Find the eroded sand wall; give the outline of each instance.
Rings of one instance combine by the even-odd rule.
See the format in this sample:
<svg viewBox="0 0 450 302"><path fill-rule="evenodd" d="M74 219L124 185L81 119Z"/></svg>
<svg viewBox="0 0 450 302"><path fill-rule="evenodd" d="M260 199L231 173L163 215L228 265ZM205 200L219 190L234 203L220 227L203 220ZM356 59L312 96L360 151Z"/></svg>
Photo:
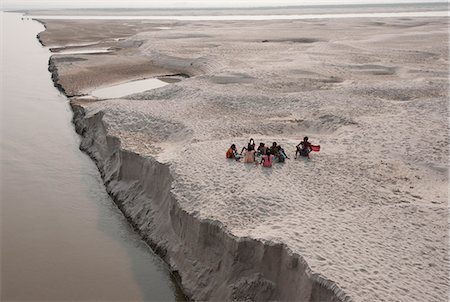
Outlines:
<svg viewBox="0 0 450 302"><path fill-rule="evenodd" d="M113 54L54 56L60 83L68 96L87 94L91 88L134 79L143 70L132 67L151 60L151 68L174 68L177 72L198 71L186 81L121 99L89 103L88 98L79 101L89 115L85 122L101 111L88 128L96 127L95 141L83 140L83 144L98 154L109 153L97 162L112 193L140 231L182 276L186 291L197 297L242 297L258 288L263 299L281 294L291 298L299 281L289 281L287 270L272 271L284 264L282 246L265 251L265 244L242 242L237 247L228 241L241 241L222 232L223 226L234 235L286 243L294 252L302 255L312 269L335 281L354 299L364 301L442 301L448 296L448 235L447 230L448 141L438 134L447 133L448 63L447 30L448 18L334 20L256 23L252 22L173 24L173 31L143 31L135 37L107 44L116 47ZM268 171L231 162L224 165L223 152L232 141L242 146L250 136L264 142L275 140L282 143L287 150L293 150L304 133L325 147L312 161L293 160ZM84 38L99 34L88 23L81 25L90 31L55 44L86 42ZM143 163L136 154L170 163L168 171ZM156 179L173 177L172 189L159 189L168 185L154 183ZM314 176L302 182L306 171L314 171ZM221 221L200 223L198 217ZM131 72L116 74L122 67ZM232 279L239 274L246 277L241 280ZM97 123L104 123L108 129L102 129ZM285 279L276 276L282 271ZM122 148L134 152L116 151Z"/></svg>
<svg viewBox="0 0 450 302"><path fill-rule="evenodd" d="M351 300L335 283L318 274L312 273L303 258L282 244L266 243L250 238L238 238L228 233L218 221L200 220L183 210L171 192L172 177L170 171L170 167L151 158L145 158L120 148L120 142L116 137L108 136L106 126L102 120L102 111L90 116L86 116L83 107L72 101L75 129L82 137L80 148L88 153L97 164L108 191L114 198L120 209L145 240L149 242L181 277L183 287L188 295L196 300L285 300L308 301L347 301Z"/></svg>

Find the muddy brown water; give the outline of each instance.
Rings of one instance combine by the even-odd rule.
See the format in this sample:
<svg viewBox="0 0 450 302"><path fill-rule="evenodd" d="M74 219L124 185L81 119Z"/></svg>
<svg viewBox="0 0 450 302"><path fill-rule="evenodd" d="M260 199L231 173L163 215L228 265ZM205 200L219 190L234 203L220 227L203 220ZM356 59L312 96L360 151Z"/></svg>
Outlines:
<svg viewBox="0 0 450 302"><path fill-rule="evenodd" d="M172 301L185 299L171 277L168 267L133 231L106 192L94 163L78 149L79 141L71 123L72 114L67 99L54 88L47 66L50 52L38 43L35 35L44 29L42 25L32 20L21 20L21 14L1 12L2 40L1 133L1 301L22 300L49 301L78 300L131 301Z"/></svg>

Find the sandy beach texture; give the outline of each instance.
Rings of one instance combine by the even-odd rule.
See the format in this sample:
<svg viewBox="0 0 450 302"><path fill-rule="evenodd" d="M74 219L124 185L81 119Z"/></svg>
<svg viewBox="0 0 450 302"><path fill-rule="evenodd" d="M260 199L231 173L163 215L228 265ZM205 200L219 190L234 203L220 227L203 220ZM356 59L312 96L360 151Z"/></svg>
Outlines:
<svg viewBox="0 0 450 302"><path fill-rule="evenodd" d="M72 98L77 130L82 136L82 147L96 160L108 189L126 215L180 275L185 293L197 300L237 299L264 300L282 299L312 301L447 301L449 292L448 203L448 18L335 19L270 21L70 21L44 20L47 30L39 34L40 41L47 46L88 48L111 47L111 53L53 56L49 64L56 83L70 96L83 96L96 88L136 79L177 74L189 75L182 81L121 99L95 100ZM275 141L283 146L291 158L284 164L278 163L271 169L225 160L225 150L233 143L243 146L250 137L268 144ZM321 145L322 151L313 154L311 160L294 159L295 145L307 134L312 143Z"/></svg>

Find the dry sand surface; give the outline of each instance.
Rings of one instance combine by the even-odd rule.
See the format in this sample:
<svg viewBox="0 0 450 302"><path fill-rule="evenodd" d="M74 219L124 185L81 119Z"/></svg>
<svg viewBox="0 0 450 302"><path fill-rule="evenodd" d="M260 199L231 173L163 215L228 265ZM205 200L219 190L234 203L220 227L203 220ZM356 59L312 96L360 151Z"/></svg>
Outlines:
<svg viewBox="0 0 450 302"><path fill-rule="evenodd" d="M333 281L355 301L447 301L449 292L448 215L448 18L388 18L384 19L355 19L284 21L200 21L196 22L164 21L46 21L47 31L40 35L40 40L48 46L95 42L95 47L111 46L112 53L53 57L59 82L70 96L87 94L95 88L135 79L173 74L185 74L191 77L157 89L118 99L82 103L89 117L102 110L108 134L121 140L121 148L169 165L173 180L171 191L185 211L195 217L220 221L229 232L237 236L285 243L293 252L303 256L313 271ZM272 169L225 160L225 150L234 142L241 148L250 137L268 144L275 140L284 147L291 159L284 163L275 163ZM311 160L294 159L295 146L305 134L312 143L321 145L322 150L312 155Z"/></svg>

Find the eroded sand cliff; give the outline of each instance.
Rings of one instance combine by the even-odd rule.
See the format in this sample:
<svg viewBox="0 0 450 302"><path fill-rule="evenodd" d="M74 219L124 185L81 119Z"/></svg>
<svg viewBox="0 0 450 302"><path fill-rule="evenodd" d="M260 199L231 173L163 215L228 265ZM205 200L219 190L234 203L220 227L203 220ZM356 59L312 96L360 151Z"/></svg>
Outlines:
<svg viewBox="0 0 450 302"><path fill-rule="evenodd" d="M42 44L53 45L92 43L89 47L108 46L113 52L105 54L53 56L50 63L56 84L70 96L89 94L94 88L134 79L184 73L191 77L164 87L115 100L72 100L77 131L82 135L82 147L95 159L109 190L125 214L146 239L155 245L179 274L186 292L195 299L342 301L446 301L448 290L448 243L447 224L448 172L448 47L447 18L389 18L340 20L191 22L119 21L46 21L47 30L39 35ZM242 147L250 137L268 143L275 141L283 145L292 159L270 170L223 159L225 150L233 142ZM323 148L308 161L293 159L293 148L305 134ZM104 37L99 34L109 28Z"/></svg>

